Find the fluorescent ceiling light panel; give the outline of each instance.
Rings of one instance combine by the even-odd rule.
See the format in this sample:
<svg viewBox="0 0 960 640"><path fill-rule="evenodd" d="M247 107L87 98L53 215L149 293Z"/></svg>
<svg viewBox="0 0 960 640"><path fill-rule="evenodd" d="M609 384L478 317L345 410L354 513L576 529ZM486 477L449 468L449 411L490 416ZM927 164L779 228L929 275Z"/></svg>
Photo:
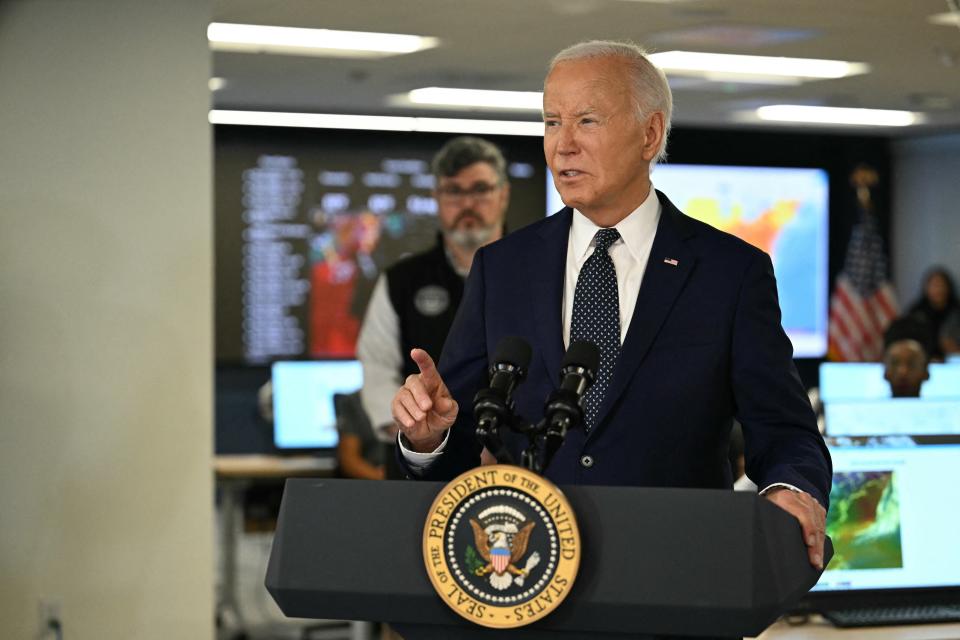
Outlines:
<svg viewBox="0 0 960 640"><path fill-rule="evenodd" d="M784 122L823 124L836 124L862 126L907 126L922 122L922 114L908 111L857 108L842 108L818 106L792 105L771 105L758 108L755 113L762 120Z"/></svg>
<svg viewBox="0 0 960 640"><path fill-rule="evenodd" d="M507 135L543 136L543 122L413 117L299 113L225 110L210 110L208 119L211 124L313 128L405 131Z"/></svg>
<svg viewBox="0 0 960 640"><path fill-rule="evenodd" d="M413 131L452 133L465 133L483 135L510 135L543 137L544 126L542 121L518 121L436 118L417 117Z"/></svg>
<svg viewBox="0 0 960 640"><path fill-rule="evenodd" d="M357 115L321 114L290 112L241 111L231 110L210 110L208 118L210 123L215 124L288 127L404 131L412 131L414 118L405 117Z"/></svg>
<svg viewBox="0 0 960 640"><path fill-rule="evenodd" d="M778 76L758 74L752 74L721 72L704 72L704 73L693 76L709 82L731 84L742 84L746 85L755 84L783 86L797 86L804 82L803 78L792 76Z"/></svg>
<svg viewBox="0 0 960 640"><path fill-rule="evenodd" d="M838 78L865 73L870 70L867 64L833 60L742 55L692 52L688 51L669 51L650 55L649 59L667 73L715 78L719 81L735 81L740 77L749 79L744 81L761 82L765 77L775 83L781 83L784 78L808 80Z"/></svg>
<svg viewBox="0 0 960 640"><path fill-rule="evenodd" d="M543 96L541 92L505 91L431 87L411 90L407 95L410 102L416 104L436 105L456 107L475 108L504 109L515 110L519 109L541 111Z"/></svg>
<svg viewBox="0 0 960 640"><path fill-rule="evenodd" d="M946 12L944 13L936 14L928 17L928 21L933 24L947 26L955 26L960 27L960 12Z"/></svg>
<svg viewBox="0 0 960 640"><path fill-rule="evenodd" d="M300 28L214 22L208 26L207 35L211 50L223 51L359 58L373 58L410 53L435 47L440 43L437 38L413 35Z"/></svg>

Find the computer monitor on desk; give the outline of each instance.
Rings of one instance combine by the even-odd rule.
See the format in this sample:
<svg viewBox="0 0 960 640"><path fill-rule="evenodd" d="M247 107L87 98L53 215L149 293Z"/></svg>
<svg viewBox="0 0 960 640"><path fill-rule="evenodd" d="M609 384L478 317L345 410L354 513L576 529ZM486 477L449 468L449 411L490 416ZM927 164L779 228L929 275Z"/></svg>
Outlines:
<svg viewBox="0 0 960 640"><path fill-rule="evenodd" d="M803 602L803 608L816 611L927 604L937 602L960 603L960 512L957 508L957 489L960 485L960 440L953 438L931 438L897 436L885 438L827 438L835 469L826 530L834 543L834 556L820 580Z"/></svg>
<svg viewBox="0 0 960 640"><path fill-rule="evenodd" d="M357 360L322 360L318 361L289 361L275 362L272 366L274 425L274 442L277 449L283 451L295 451L329 449L335 448L339 442L333 396L339 393L350 393L358 390L362 385L362 368Z"/></svg>
<svg viewBox="0 0 960 640"><path fill-rule="evenodd" d="M922 384L920 398L893 398L888 384L884 377L884 365L879 363L823 363L820 370L820 396L824 409L825 431L828 436L919 435L960 435L960 363L936 363L929 365L930 378Z"/></svg>
<svg viewBox="0 0 960 640"><path fill-rule="evenodd" d="M891 394L889 384L884 378L884 364L877 362L857 363L839 362L823 362L819 369L819 394L823 403L889 398ZM930 363L929 368L930 378L921 386L921 397L935 399L960 398L960 359L943 363Z"/></svg>

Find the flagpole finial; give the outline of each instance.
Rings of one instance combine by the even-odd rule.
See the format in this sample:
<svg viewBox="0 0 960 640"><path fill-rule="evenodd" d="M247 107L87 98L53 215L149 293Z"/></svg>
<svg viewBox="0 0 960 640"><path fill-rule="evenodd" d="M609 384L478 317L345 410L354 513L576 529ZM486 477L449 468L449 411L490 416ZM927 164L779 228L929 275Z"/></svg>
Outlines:
<svg viewBox="0 0 960 640"><path fill-rule="evenodd" d="M862 208L866 211L872 210L871 194L870 190L878 184L879 180L877 172L871 166L864 164L860 164L855 168L850 177L850 183L855 188L858 200Z"/></svg>

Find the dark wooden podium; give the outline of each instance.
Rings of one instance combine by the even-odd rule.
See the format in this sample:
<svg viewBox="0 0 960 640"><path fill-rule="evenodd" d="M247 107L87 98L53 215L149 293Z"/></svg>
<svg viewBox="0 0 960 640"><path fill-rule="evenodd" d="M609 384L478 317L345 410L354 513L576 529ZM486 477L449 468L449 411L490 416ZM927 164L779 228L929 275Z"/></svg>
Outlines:
<svg viewBox="0 0 960 640"><path fill-rule="evenodd" d="M522 629L506 631L473 626L448 608L433 591L423 565L421 536L426 513L443 484L426 482L288 479L266 577L267 588L285 614L292 617L388 621L399 626L407 638L621 638L647 635L728 636L756 636L814 586L820 575L808 562L799 525L790 515L757 495L717 490L659 489L571 486L561 487L576 512L582 540L582 559L579 573L570 595L551 616ZM833 554L828 539L825 560Z"/></svg>

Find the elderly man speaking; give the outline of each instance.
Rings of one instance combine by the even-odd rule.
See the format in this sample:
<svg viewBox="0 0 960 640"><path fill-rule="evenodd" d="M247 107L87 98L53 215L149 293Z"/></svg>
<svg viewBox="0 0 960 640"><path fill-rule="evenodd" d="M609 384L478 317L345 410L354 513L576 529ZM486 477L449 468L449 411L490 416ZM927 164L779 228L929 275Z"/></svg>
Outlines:
<svg viewBox="0 0 960 640"><path fill-rule="evenodd" d="M437 367L422 349L410 352L420 371L409 377L392 401L392 413L400 429L401 451L411 476L445 480L478 464L480 451L467 406L485 379L491 351L504 336L520 336L534 346L527 381L513 394L518 414L534 422L556 382L565 345L587 339L601 348L598 375L586 398L585 428L571 431L545 474L555 483L714 488L730 488L732 481L727 455L732 420L739 419L745 436L746 472L766 497L796 517L801 524L811 564L822 567L825 514L831 479L831 462L792 359L792 347L782 328L771 258L757 248L684 215L650 182L651 165L664 156L673 100L665 77L635 45L597 41L578 44L560 52L551 62L544 89L545 157L566 207L552 217L529 226L478 251L466 285L465 296ZM504 435L505 445L518 456L524 442L513 433Z"/></svg>

